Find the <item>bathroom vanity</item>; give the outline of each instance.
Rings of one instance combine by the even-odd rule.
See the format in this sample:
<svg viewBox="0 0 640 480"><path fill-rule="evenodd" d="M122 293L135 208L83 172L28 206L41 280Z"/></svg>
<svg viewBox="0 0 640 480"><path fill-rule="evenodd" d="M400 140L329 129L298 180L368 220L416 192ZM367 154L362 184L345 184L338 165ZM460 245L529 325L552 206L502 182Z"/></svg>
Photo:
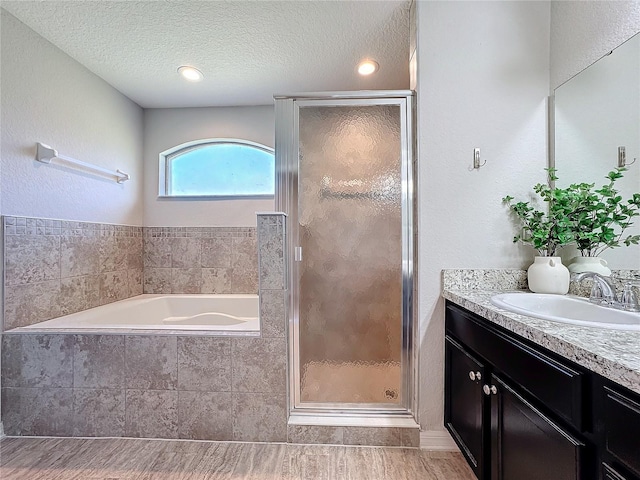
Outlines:
<svg viewBox="0 0 640 480"><path fill-rule="evenodd" d="M445 424L479 480L640 480L640 332L626 332L565 325L507 312L491 305L489 299L494 292L467 292L445 291L446 305L445 370Z"/></svg>

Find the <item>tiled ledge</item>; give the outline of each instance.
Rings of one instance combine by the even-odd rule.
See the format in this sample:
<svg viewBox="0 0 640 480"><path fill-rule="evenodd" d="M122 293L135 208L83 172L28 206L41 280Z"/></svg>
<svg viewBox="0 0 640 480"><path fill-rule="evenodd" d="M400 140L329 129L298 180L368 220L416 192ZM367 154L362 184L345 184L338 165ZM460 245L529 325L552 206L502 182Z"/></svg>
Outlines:
<svg viewBox="0 0 640 480"><path fill-rule="evenodd" d="M143 227L143 236L146 238L161 238L184 237L198 238L221 237L231 237L256 236L256 227Z"/></svg>
<svg viewBox="0 0 640 480"><path fill-rule="evenodd" d="M153 336L170 336L193 337L260 337L262 332L256 331L226 331L204 330L179 330L157 329L135 329L119 328L115 329L101 328L83 329L61 328L27 328L22 327L2 332L3 335L102 335Z"/></svg>

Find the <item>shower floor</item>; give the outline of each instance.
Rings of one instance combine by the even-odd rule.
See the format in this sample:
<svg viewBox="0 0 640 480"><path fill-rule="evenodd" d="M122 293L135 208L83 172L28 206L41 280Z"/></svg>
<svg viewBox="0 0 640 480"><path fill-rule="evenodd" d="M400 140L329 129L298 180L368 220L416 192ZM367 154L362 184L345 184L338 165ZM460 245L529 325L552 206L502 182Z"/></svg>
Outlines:
<svg viewBox="0 0 640 480"><path fill-rule="evenodd" d="M308 362L304 365L301 381L301 398L303 402L336 403L371 403L398 404L402 401L400 397L401 385L401 366L399 362L372 363L362 363L348 362L342 363Z"/></svg>
<svg viewBox="0 0 640 480"><path fill-rule="evenodd" d="M313 446L282 444L266 444L130 439L23 438L0 439L0 477L4 480L207 480L276 480L356 480L375 479L398 480L471 480L475 478L460 453L448 452L431 452L415 449L329 446Z"/></svg>

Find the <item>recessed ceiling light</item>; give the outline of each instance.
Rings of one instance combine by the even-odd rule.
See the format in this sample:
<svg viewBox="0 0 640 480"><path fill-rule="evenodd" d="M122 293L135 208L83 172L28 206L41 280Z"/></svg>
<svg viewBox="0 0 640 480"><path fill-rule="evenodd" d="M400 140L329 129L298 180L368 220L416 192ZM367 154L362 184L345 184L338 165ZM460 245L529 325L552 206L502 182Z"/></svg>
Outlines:
<svg viewBox="0 0 640 480"><path fill-rule="evenodd" d="M191 82L197 82L201 81L204 77L201 71L200 71L194 67L188 66L180 66L177 71L182 77Z"/></svg>
<svg viewBox="0 0 640 480"><path fill-rule="evenodd" d="M370 75L376 72L379 68L379 64L372 60L363 60L358 66L358 74L365 76Z"/></svg>

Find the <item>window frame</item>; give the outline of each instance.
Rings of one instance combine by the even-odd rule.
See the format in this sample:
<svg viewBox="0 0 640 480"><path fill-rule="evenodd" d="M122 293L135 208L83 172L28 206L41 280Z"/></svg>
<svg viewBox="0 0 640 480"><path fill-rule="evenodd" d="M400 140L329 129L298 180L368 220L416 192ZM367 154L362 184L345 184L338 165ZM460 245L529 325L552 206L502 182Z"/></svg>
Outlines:
<svg viewBox="0 0 640 480"><path fill-rule="evenodd" d="M187 199L191 198L202 199L271 199L275 197L275 192L272 194L265 194L219 195L215 194L193 195L173 195L168 193L170 190L170 164L172 159L191 151L213 145L238 145L258 149L273 155L274 159L274 177L275 175L275 150L267 145L243 139L233 138L209 138L190 141L170 148L164 151L159 154L158 185L158 198L181 199Z"/></svg>

